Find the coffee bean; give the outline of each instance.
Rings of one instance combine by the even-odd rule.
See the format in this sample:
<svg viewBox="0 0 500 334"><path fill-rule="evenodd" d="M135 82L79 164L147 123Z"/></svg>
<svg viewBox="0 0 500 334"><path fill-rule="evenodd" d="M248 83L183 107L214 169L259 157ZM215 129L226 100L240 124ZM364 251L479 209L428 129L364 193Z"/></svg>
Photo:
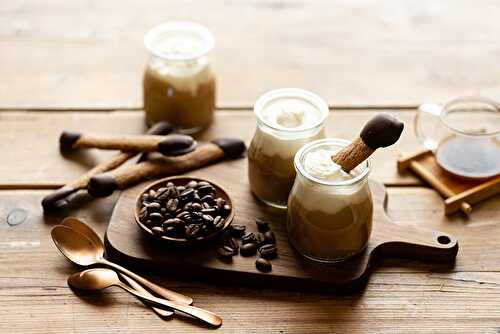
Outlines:
<svg viewBox="0 0 500 334"><path fill-rule="evenodd" d="M176 226L181 226L185 224L181 219L177 218L171 218L173 219L168 219L165 221L164 221L162 225L164 229L169 226L178 227Z"/></svg>
<svg viewBox="0 0 500 334"><path fill-rule="evenodd" d="M267 260L263 258L258 258L256 261L256 267L259 271L264 272L270 272L272 269L272 264Z"/></svg>
<svg viewBox="0 0 500 334"><path fill-rule="evenodd" d="M156 202L153 202L147 206L148 212L159 212L161 208L161 206L160 204Z"/></svg>
<svg viewBox="0 0 500 334"><path fill-rule="evenodd" d="M201 201L204 203L207 203L208 205L212 205L214 204L214 200L213 196L209 195L208 195L201 197Z"/></svg>
<svg viewBox="0 0 500 334"><path fill-rule="evenodd" d="M271 244L267 244L265 245L260 247L258 250L260 254L260 256L266 259L271 259L277 256L277 250L275 245Z"/></svg>
<svg viewBox="0 0 500 334"><path fill-rule="evenodd" d="M231 247L227 246L224 246L217 248L217 253L221 256L227 258L227 257L231 257L236 254L235 253L233 249Z"/></svg>
<svg viewBox="0 0 500 334"><path fill-rule="evenodd" d="M173 198L171 199L169 199L166 205L166 209L169 211L174 212L177 210L179 201L177 199Z"/></svg>
<svg viewBox="0 0 500 334"><path fill-rule="evenodd" d="M223 227L225 223L224 219L220 216L218 216L214 219L213 224L214 222L214 227L217 229L219 229ZM221 219L218 219L219 218Z"/></svg>
<svg viewBox="0 0 500 334"><path fill-rule="evenodd" d="M186 190L186 187L182 186L177 186L176 189L179 194Z"/></svg>
<svg viewBox="0 0 500 334"><path fill-rule="evenodd" d="M149 193L149 198L152 199L154 199L156 194L155 190L151 189L150 188L148 195Z"/></svg>
<svg viewBox="0 0 500 334"><path fill-rule="evenodd" d="M176 186L174 184L174 183L169 181L168 183L167 181L166 187L169 188Z"/></svg>
<svg viewBox="0 0 500 334"><path fill-rule="evenodd" d="M196 188L198 184L198 182L194 180L193 180L189 182L188 183L186 186L186 188Z"/></svg>
<svg viewBox="0 0 500 334"><path fill-rule="evenodd" d="M167 209L163 207L160 209L160 213L165 217L167 214Z"/></svg>
<svg viewBox="0 0 500 334"><path fill-rule="evenodd" d="M163 188L159 188L156 194L156 199L163 202L164 201L168 198L169 192L167 187L161 187Z"/></svg>
<svg viewBox="0 0 500 334"><path fill-rule="evenodd" d="M179 200L185 202L192 200L194 195L194 190L190 188L189 188L180 193L180 194L178 197Z"/></svg>
<svg viewBox="0 0 500 334"><path fill-rule="evenodd" d="M201 231L201 227L198 225L192 224L185 227L186 238L193 238L197 237L200 233Z"/></svg>
<svg viewBox="0 0 500 334"><path fill-rule="evenodd" d="M259 219L256 219L256 224L259 231L260 232L265 232L269 230L269 226L268 222L261 218L257 218Z"/></svg>
<svg viewBox="0 0 500 334"><path fill-rule="evenodd" d="M177 234L177 230L176 227L172 226L167 226L169 227L164 228L164 235L172 237L176 235Z"/></svg>
<svg viewBox="0 0 500 334"><path fill-rule="evenodd" d="M215 205L219 210L223 209L223 208L226 203L226 202L222 197L221 199L220 197L215 199Z"/></svg>
<svg viewBox="0 0 500 334"><path fill-rule="evenodd" d="M247 243L243 245L242 245L240 249L240 254L243 256L251 256L255 254L257 250L257 245L254 243Z"/></svg>
<svg viewBox="0 0 500 334"><path fill-rule="evenodd" d="M214 218L212 216L208 215L202 215L203 220L208 221L206 222L212 223L214 222Z"/></svg>
<svg viewBox="0 0 500 334"><path fill-rule="evenodd" d="M191 202L189 202L185 204L183 208L184 211L192 211L192 205L193 203Z"/></svg>
<svg viewBox="0 0 500 334"><path fill-rule="evenodd" d="M275 244L276 242L275 234L271 231L268 231L264 233L265 240L263 241L267 244Z"/></svg>
<svg viewBox="0 0 500 334"><path fill-rule="evenodd" d="M203 207L202 206L201 204L197 203L192 203L191 207L193 211L201 211Z"/></svg>
<svg viewBox="0 0 500 334"><path fill-rule="evenodd" d="M198 188L197 187L197 191L200 197L202 197L202 198L207 195L211 195L215 194L215 188L210 185L205 185L207 186L202 186Z"/></svg>
<svg viewBox="0 0 500 334"><path fill-rule="evenodd" d="M163 215L160 213L155 212L150 214L149 215L149 219L151 219L151 221L155 222L159 222L163 220Z"/></svg>
<svg viewBox="0 0 500 334"><path fill-rule="evenodd" d="M251 243L257 243L256 237L254 233L250 232L249 232L245 234L241 237L242 244Z"/></svg>
<svg viewBox="0 0 500 334"><path fill-rule="evenodd" d="M255 239L258 246L260 246L264 244L265 238L263 233L258 232L258 233L255 234Z"/></svg>
<svg viewBox="0 0 500 334"><path fill-rule="evenodd" d="M189 212L185 211L180 212L182 213L177 214L176 218L178 218L182 220L187 221L190 217L191 216Z"/></svg>
<svg viewBox="0 0 500 334"><path fill-rule="evenodd" d="M213 208L205 208L207 209L202 209L201 212L205 214L209 214L213 215L217 213L217 209Z"/></svg>
<svg viewBox="0 0 500 334"><path fill-rule="evenodd" d="M225 205L224 206L222 211L227 214L231 211L231 206L227 204Z"/></svg>
<svg viewBox="0 0 500 334"><path fill-rule="evenodd" d="M227 245L233 249L236 255L238 253L239 247L238 241L234 238L229 238L228 243Z"/></svg>
<svg viewBox="0 0 500 334"><path fill-rule="evenodd" d="M235 224L231 226L232 230L232 234L237 237L240 237L244 235L246 228L244 225L239 225Z"/></svg>
<svg viewBox="0 0 500 334"><path fill-rule="evenodd" d="M201 181L197 183L197 186L198 188L204 186L210 185L210 183L205 181Z"/></svg>
<svg viewBox="0 0 500 334"><path fill-rule="evenodd" d="M164 232L163 228L158 226L156 226L151 229L151 231L156 235L162 235Z"/></svg>

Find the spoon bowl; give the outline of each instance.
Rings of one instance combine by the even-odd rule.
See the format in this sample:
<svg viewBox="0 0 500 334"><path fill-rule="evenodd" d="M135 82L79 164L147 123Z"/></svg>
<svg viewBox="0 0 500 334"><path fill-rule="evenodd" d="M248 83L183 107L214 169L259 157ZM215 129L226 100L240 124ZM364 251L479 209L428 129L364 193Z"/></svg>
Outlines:
<svg viewBox="0 0 500 334"><path fill-rule="evenodd" d="M102 254L99 254L98 250L95 245L91 241L69 227L60 225L53 228L51 234L53 241L62 254L71 261L81 266L88 266L97 263Z"/></svg>

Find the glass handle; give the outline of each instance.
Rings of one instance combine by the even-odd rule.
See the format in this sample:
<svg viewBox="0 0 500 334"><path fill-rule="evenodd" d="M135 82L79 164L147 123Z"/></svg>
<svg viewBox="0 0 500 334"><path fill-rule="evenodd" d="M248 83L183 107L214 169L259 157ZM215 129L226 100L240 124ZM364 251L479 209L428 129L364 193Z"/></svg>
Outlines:
<svg viewBox="0 0 500 334"><path fill-rule="evenodd" d="M440 122L439 118L442 111L442 105L438 104L431 103L427 103L419 106L416 114L414 120L414 128L415 134L420 142L428 149L433 151L437 149L439 142L439 140L431 135L434 126L432 126L432 129L425 129L423 118L429 118L433 119L433 123L436 124Z"/></svg>

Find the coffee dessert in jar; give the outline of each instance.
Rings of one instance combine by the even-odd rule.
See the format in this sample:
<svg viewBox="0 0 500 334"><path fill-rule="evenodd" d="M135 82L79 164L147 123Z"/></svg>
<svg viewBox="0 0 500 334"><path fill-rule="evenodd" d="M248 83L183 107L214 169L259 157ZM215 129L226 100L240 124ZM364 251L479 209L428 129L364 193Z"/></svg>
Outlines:
<svg viewBox="0 0 500 334"><path fill-rule="evenodd" d="M158 26L152 29L145 35L144 41L146 48L151 52L151 58L145 70L143 81L143 98L146 117L146 122L151 125L159 121L167 121L182 132L187 133L194 133L208 126L212 121L215 107L216 83L207 55L214 45L214 39L211 33L203 26L190 22L169 22Z"/></svg>
<svg viewBox="0 0 500 334"><path fill-rule="evenodd" d="M294 160L294 164L297 174L288 202L287 232L291 244L304 256L311 259L324 262L335 262L347 259L363 251L367 244L372 230L372 222L373 206L368 181L370 166L369 160L364 161L348 173L344 172L341 167L332 160L332 156L351 142L339 139L324 139L307 144L298 151Z"/></svg>
<svg viewBox="0 0 500 334"><path fill-rule="evenodd" d="M325 137L324 126L328 113L328 105L318 96L305 90L289 88L270 91L259 98L254 107L254 112L257 118L257 127L248 152L248 172L250 188L255 196L268 205L280 208L286 208L288 196L293 184L296 173L293 164L293 157L300 147L311 141Z"/></svg>

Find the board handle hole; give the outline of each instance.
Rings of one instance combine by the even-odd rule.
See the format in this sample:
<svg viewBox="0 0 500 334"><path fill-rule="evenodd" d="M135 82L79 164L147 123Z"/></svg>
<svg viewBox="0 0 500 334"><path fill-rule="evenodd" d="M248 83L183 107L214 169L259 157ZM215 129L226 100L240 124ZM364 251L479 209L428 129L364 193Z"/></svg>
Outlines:
<svg viewBox="0 0 500 334"><path fill-rule="evenodd" d="M445 245L450 243L451 241L451 239L447 236L442 235L438 237L437 240L440 244Z"/></svg>

